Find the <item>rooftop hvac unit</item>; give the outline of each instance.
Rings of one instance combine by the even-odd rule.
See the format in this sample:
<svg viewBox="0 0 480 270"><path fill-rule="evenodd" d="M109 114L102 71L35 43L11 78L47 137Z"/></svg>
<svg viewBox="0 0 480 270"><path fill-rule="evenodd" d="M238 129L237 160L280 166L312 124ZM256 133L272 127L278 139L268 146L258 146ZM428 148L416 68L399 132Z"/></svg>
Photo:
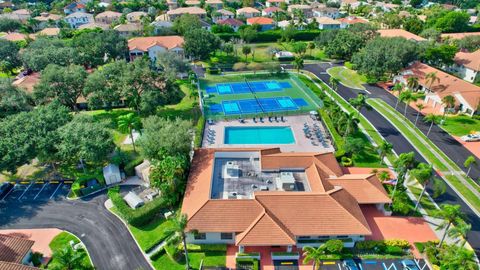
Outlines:
<svg viewBox="0 0 480 270"><path fill-rule="evenodd" d="M228 161L224 167L223 172L223 178L226 179L238 179L240 175L240 170L238 164L237 164L234 162Z"/></svg>
<svg viewBox="0 0 480 270"><path fill-rule="evenodd" d="M292 172L281 172L280 175L280 179L281 189L283 189L285 191L291 191L295 190L296 187L295 183L295 179Z"/></svg>

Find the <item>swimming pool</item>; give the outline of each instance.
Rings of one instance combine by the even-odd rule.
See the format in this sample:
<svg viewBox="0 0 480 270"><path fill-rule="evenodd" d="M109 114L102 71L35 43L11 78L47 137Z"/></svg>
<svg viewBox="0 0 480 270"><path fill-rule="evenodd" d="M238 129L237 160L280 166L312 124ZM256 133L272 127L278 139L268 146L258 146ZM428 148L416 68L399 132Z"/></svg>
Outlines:
<svg viewBox="0 0 480 270"><path fill-rule="evenodd" d="M291 144L295 143L294 135L290 127L286 126L270 127L256 127L251 126L247 127L225 127L224 138L224 143L227 144Z"/></svg>

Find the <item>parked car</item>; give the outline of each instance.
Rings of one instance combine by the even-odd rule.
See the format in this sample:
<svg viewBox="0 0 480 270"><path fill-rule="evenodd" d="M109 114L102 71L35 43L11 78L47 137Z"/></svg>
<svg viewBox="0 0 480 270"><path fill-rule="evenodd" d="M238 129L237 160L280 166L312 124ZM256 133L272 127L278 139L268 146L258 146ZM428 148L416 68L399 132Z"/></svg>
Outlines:
<svg viewBox="0 0 480 270"><path fill-rule="evenodd" d="M466 142L471 142L480 141L480 133L475 133L477 134L472 134L466 135L461 137L462 140Z"/></svg>
<svg viewBox="0 0 480 270"><path fill-rule="evenodd" d="M0 199L4 197L14 186L13 184L7 182L0 185Z"/></svg>
<svg viewBox="0 0 480 270"><path fill-rule="evenodd" d="M402 261L402 265L404 270L419 270L419 268L417 264L414 260L407 259Z"/></svg>
<svg viewBox="0 0 480 270"><path fill-rule="evenodd" d="M348 259L343 261L343 265L346 269L351 270L358 270L360 269L355 261L351 259Z"/></svg>

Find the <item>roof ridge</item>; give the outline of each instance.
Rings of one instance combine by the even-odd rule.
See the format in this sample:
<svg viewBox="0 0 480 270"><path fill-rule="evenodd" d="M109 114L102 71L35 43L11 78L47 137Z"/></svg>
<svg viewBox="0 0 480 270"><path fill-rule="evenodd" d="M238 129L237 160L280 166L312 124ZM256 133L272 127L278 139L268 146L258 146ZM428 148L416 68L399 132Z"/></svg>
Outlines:
<svg viewBox="0 0 480 270"><path fill-rule="evenodd" d="M252 230L255 226L261 219L266 213L265 209L262 204L262 211L258 216L243 232L239 234L239 239L234 242L238 243L244 239L248 233L248 232Z"/></svg>
<svg viewBox="0 0 480 270"><path fill-rule="evenodd" d="M371 229L368 226L368 221L367 223L367 227L361 222L349 211L344 207L341 203L331 196L328 197L332 199L332 200L348 213L349 217L350 216L359 223L361 224L361 226L371 233L372 233ZM339 191L344 190L348 195L353 197L353 196L349 194L346 190L341 187L337 187L339 188L334 189L329 192L329 195ZM359 207L358 204L359 203L355 201L357 204L357 207ZM363 217L365 218L365 217L362 212ZM366 219L365 220L366 222Z"/></svg>

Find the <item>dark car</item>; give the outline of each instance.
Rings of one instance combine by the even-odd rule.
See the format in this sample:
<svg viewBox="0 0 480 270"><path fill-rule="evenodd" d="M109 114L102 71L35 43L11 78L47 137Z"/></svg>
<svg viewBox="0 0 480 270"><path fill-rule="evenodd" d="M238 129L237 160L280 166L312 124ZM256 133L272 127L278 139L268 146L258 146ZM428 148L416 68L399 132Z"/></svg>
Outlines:
<svg viewBox="0 0 480 270"><path fill-rule="evenodd" d="M0 199L2 199L14 186L13 184L9 183L4 183L0 185Z"/></svg>

